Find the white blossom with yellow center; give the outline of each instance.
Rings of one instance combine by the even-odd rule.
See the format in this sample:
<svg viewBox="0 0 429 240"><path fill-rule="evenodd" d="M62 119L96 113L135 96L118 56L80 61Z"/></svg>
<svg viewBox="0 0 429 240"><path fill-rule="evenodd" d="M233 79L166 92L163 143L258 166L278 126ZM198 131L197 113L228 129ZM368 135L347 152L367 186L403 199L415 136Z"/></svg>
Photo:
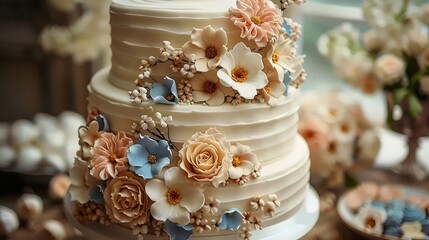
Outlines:
<svg viewBox="0 0 429 240"><path fill-rule="evenodd" d="M266 74L262 71L264 67L262 60L262 56L260 54L252 52L244 43L240 42L230 51L228 52L222 57L220 65L222 68L217 73L221 84L227 87L231 87L237 91L243 97L247 99L253 99L256 95L258 89L262 89L267 85L268 81Z"/></svg>
<svg viewBox="0 0 429 240"><path fill-rule="evenodd" d="M186 181L184 177L176 166L165 171L163 175L164 180L158 179L151 179L146 185L146 192L149 197L154 203L151 207L151 215L156 219L162 221L169 220L180 225L187 225L190 221L190 215L189 213L198 211L204 204L205 198L202 188L198 186L190 186Z"/></svg>

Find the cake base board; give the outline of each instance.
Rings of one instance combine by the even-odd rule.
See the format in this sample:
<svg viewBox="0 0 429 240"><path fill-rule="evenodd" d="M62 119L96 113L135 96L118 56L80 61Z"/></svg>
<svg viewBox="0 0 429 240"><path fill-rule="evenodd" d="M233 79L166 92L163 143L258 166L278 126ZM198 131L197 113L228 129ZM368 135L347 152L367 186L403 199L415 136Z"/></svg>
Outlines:
<svg viewBox="0 0 429 240"><path fill-rule="evenodd" d="M313 188L309 188L307 191L306 197L302 205L295 215L283 222L267 227L262 230L258 230L252 231L252 239L263 240L299 239L311 230L317 221L319 214L320 205L318 196L316 192ZM68 193L63 201L65 214L69 222L89 239L105 240L122 239L132 239L132 235L131 230L118 226L112 225L108 226L92 223L82 224L73 217L74 205L70 199L70 195ZM144 237L145 240L151 240L168 239L166 238L161 238L149 235ZM209 240L216 239L216 237L205 237L204 240Z"/></svg>

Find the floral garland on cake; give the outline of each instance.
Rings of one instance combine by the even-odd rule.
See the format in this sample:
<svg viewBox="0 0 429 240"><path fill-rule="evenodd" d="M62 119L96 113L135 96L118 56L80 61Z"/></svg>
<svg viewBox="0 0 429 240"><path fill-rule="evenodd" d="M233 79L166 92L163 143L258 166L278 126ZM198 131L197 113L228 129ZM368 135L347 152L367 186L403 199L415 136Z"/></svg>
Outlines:
<svg viewBox="0 0 429 240"><path fill-rule="evenodd" d="M263 226L263 218L273 217L280 204L276 194L250 197L245 208L226 206L215 196L210 196L206 190L210 188L219 188L234 184L243 185L261 175L262 166L249 146L227 140L224 134L213 128L194 134L179 148L171 141L169 124L173 121L172 116L164 116L149 106L145 116L130 126L131 136L122 131L112 132L106 119L97 108L92 108L87 120L88 125L79 129L79 143L81 147L76 156L74 167L70 171L71 183L70 190L71 200L75 202L75 217L82 222L89 221L107 225L114 223L129 228L138 239L143 239L145 234L167 236L171 239L188 239L195 233L214 231L235 231L243 239L250 239L252 230L260 230ZM158 57L151 57L141 62L140 73L134 90L129 92L131 101L136 103L149 102L162 104L199 103L214 106L228 102L234 105L243 102L267 102L272 105L286 92L290 84L297 86L305 80L305 72L302 68L302 58L296 55L296 41L300 34L299 25L286 18L282 18L282 12L289 4L300 4L303 0L281 0L281 9L268 0L237 0L237 6L229 9L229 15L236 26L240 28L243 41L228 50L226 46L228 40L224 29L215 29L210 26L193 30L189 41L179 49L174 48L168 41L164 42ZM170 64L171 72L180 72L184 79L178 80L164 75L163 81L153 78L152 73L158 64ZM258 13L248 9L259 9Z"/></svg>
<svg viewBox="0 0 429 240"><path fill-rule="evenodd" d="M228 14L235 26L241 29L240 36L242 40L231 49L226 48L229 40L223 27L216 29L209 25L201 29L194 28L191 33L190 40L180 48L173 47L169 41L164 41L158 56L151 56L147 59L142 60L139 69L140 73L135 81L136 88L129 92L131 101L136 103L149 102L164 104L176 104L180 103L189 104L199 103L211 106L217 106L226 102L234 105L244 102L258 103L266 102L270 105L276 105L280 97L288 94L288 85L297 87L306 80L306 73L302 66L304 56L298 56L296 40L301 36L300 25L287 18L282 17L284 10L291 4L301 4L303 0L280 0L281 8L269 0L237 0L236 6L229 9ZM181 75L181 79L174 79L166 75L161 79L154 79L155 67L162 64L168 64L173 74Z"/></svg>
<svg viewBox="0 0 429 240"><path fill-rule="evenodd" d="M197 132L178 149L172 142L169 136L169 124L172 120L172 116L164 116L150 108L151 116L143 115L140 122L134 122L130 128L133 137L121 132L111 132L107 119L96 109L92 108L88 118L88 125L79 129L79 141L80 149L77 153L74 165L70 171L71 185L69 191L72 199L75 203L75 217L82 222L89 221L107 225L115 223L131 229L138 239L143 239L143 234L153 234L159 236L169 235L169 239L189 239L193 233L224 230L240 231L242 239L249 239L251 235L250 231L262 229L262 216L272 217L280 203L275 194L263 196L255 196L248 200L247 211L241 211L237 208L223 209L221 201L214 196L208 196L205 192L209 186L217 188L235 184L243 185L249 180L258 178L261 173L261 165L255 155L248 146L233 142L229 142L223 134L212 127L204 132ZM177 154L178 160L173 157L173 151Z"/></svg>

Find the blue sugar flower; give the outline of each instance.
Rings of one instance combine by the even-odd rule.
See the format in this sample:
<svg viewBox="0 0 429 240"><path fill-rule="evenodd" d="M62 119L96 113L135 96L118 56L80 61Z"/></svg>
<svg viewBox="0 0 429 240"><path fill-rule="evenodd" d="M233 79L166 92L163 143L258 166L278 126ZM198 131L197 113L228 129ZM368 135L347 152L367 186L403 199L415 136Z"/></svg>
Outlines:
<svg viewBox="0 0 429 240"><path fill-rule="evenodd" d="M188 224L184 226L181 226L168 220L164 223L163 230L169 235L169 239L172 240L188 240L191 236L193 232L193 228L192 224Z"/></svg>
<svg viewBox="0 0 429 240"><path fill-rule="evenodd" d="M370 203L371 207L378 208L382 208L380 209L386 210L386 204L384 202L380 201L373 201Z"/></svg>
<svg viewBox="0 0 429 240"><path fill-rule="evenodd" d="M233 208L229 210L224 212L219 223L219 228L225 230L233 230L233 231L237 230L240 226L242 220L242 216L241 212L237 209L235 208Z"/></svg>
<svg viewBox="0 0 429 240"><path fill-rule="evenodd" d="M103 131L108 132L110 131L110 128L108 123L107 118L100 114L96 116L96 121L98 122L99 126L99 131Z"/></svg>
<svg viewBox="0 0 429 240"><path fill-rule="evenodd" d="M135 167L134 172L146 179L151 179L157 175L161 172L162 168L169 164L172 157L171 150L167 141L165 140L161 140L158 142L147 136L142 137L144 138L139 138L139 143L131 146L127 155L130 165Z"/></svg>
<svg viewBox="0 0 429 240"><path fill-rule="evenodd" d="M391 200L387 205L388 209L392 209L392 208L396 209L400 211L403 211L405 207L405 202L401 200L395 199L393 200Z"/></svg>
<svg viewBox="0 0 429 240"><path fill-rule="evenodd" d="M285 70L284 78L283 82L286 87L286 89L284 95L289 95L289 87L290 83L293 79L293 77L291 73L289 71Z"/></svg>
<svg viewBox="0 0 429 240"><path fill-rule="evenodd" d="M101 184L93 186L89 191L88 195L90 200L98 204L104 205L104 191L106 187L106 182L102 182Z"/></svg>
<svg viewBox="0 0 429 240"><path fill-rule="evenodd" d="M404 216L404 212L401 210L397 208L392 208L387 211L387 217L385 222L384 225L388 227L400 227L401 224Z"/></svg>
<svg viewBox="0 0 429 240"><path fill-rule="evenodd" d="M284 29L286 34L290 36L293 35L294 32L293 31L291 24L285 19L284 18L283 27Z"/></svg>
<svg viewBox="0 0 429 240"><path fill-rule="evenodd" d="M175 81L171 78L166 76L164 79L166 81L162 84L158 83L154 83L150 91L150 95L154 101L155 103L168 104L177 104L179 100Z"/></svg>

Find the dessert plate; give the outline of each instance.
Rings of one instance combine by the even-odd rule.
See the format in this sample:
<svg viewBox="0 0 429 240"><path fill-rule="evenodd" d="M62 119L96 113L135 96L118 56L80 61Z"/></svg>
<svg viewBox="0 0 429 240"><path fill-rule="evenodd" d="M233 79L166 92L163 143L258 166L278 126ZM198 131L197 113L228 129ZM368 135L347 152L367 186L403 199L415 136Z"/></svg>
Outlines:
<svg viewBox="0 0 429 240"><path fill-rule="evenodd" d="M396 237L385 235L376 235L365 232L358 228L355 223L355 214L347 207L346 200L346 195L350 192L348 191L342 195L339 199L337 203L337 211L339 216L341 220L347 227L366 239L377 240L395 240L402 239ZM411 197L415 196L416 197L425 197L429 198L429 191L422 189L407 186L403 185L391 185L398 189L402 192L403 196Z"/></svg>

